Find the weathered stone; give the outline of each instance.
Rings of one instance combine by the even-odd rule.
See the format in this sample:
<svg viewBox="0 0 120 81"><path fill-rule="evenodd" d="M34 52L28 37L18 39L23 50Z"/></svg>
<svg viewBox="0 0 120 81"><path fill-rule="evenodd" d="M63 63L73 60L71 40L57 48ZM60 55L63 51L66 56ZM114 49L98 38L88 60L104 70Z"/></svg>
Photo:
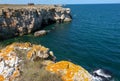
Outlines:
<svg viewBox="0 0 120 81"><path fill-rule="evenodd" d="M66 15L65 14L64 22L70 22L72 20L70 16Z"/></svg>
<svg viewBox="0 0 120 81"><path fill-rule="evenodd" d="M46 60L41 63L46 66L52 64L56 63L50 60Z"/></svg>
<svg viewBox="0 0 120 81"><path fill-rule="evenodd" d="M28 34L34 31L41 29L42 26L44 26L55 23L56 22L61 23L65 21L66 22L67 20L67 22L71 21L70 13L70 9L68 8L63 8L60 6L52 6L54 5L46 6L48 5L42 6L40 5L38 6L31 7L27 6L19 6L19 8L15 8L11 6L6 6L6 8L0 10L0 13L3 15L0 15L0 29L6 28L3 32L1 32L1 29L0 31L1 34L0 37L1 38L7 38L7 36L5 37L4 37L6 33L7 34L8 34L8 37L12 37L20 35ZM11 32L8 31L12 28L16 29ZM8 33L5 32L4 32L6 29ZM17 34L15 34L16 32L17 30Z"/></svg>
<svg viewBox="0 0 120 81"><path fill-rule="evenodd" d="M41 30L36 32L35 31L34 36L39 37L37 36L42 36L48 33L47 32L46 30Z"/></svg>
<svg viewBox="0 0 120 81"><path fill-rule="evenodd" d="M63 80L64 81L92 81L92 76L86 71L88 70L86 70L80 66L79 66L67 61L59 61L61 62L53 63L54 64L50 63L47 67L46 65L46 70L48 70L49 71L57 74L60 75Z"/></svg>
<svg viewBox="0 0 120 81"><path fill-rule="evenodd" d="M45 62L43 61L43 65L47 65L51 63L54 63L52 59L50 57L54 58L54 56L53 52L49 51L49 49L43 46L39 45L32 44L28 42L26 43L14 43L10 45L9 45L4 48L0 50L0 81L15 81L15 79L21 75L20 71L21 71L20 67L21 67L20 65L23 59L19 57L19 56L16 52L16 50L19 51L17 50L21 51L25 50L26 51L25 55L26 54L25 56L27 56L26 59L26 60L33 61L38 61L42 59L43 60L43 59L46 60Z"/></svg>
<svg viewBox="0 0 120 81"><path fill-rule="evenodd" d="M71 10L70 12L70 8L66 8L66 13L69 14L70 14Z"/></svg>
<svg viewBox="0 0 120 81"><path fill-rule="evenodd" d="M5 80L4 76L0 75L0 81L4 81Z"/></svg>

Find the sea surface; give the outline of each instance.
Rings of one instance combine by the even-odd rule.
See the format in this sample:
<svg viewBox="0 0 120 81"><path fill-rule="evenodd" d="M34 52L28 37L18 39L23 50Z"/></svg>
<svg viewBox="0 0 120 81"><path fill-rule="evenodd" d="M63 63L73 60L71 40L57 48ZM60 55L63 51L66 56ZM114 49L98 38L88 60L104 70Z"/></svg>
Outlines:
<svg viewBox="0 0 120 81"><path fill-rule="evenodd" d="M96 4L92 5L67 5L63 7L67 7L71 8L71 12L73 19L73 21L69 23L58 24L54 24L46 27L45 29L48 30L52 30L46 36L40 37L34 37L32 34L14 38L0 42L2 44L8 44L16 41L19 42L24 41L28 42L27 41L38 44L41 44L49 48L52 50L57 58L57 61L62 60L68 60L80 65L86 69L90 72L91 72L95 69L100 68L106 69L112 72L112 74L115 79L115 81L120 81L120 4Z"/></svg>

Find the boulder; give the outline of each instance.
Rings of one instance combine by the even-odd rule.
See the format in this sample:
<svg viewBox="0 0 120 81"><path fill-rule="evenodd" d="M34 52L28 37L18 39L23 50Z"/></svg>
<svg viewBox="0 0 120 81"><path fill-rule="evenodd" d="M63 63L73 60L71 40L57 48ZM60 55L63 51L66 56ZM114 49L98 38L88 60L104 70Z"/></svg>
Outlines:
<svg viewBox="0 0 120 81"><path fill-rule="evenodd" d="M34 35L35 37L42 36L47 34L47 31L45 30L41 30L34 33Z"/></svg>
<svg viewBox="0 0 120 81"><path fill-rule="evenodd" d="M70 22L72 20L70 16L66 15L64 19L64 22Z"/></svg>
<svg viewBox="0 0 120 81"><path fill-rule="evenodd" d="M70 14L71 11L70 8L66 8L66 13L69 14Z"/></svg>
<svg viewBox="0 0 120 81"><path fill-rule="evenodd" d="M46 65L46 70L52 72L52 73L56 73L56 74L60 75L63 81L92 81L92 77L90 73L89 75L89 72L80 66L79 66L67 61L62 61L55 63L50 63L47 67Z"/></svg>

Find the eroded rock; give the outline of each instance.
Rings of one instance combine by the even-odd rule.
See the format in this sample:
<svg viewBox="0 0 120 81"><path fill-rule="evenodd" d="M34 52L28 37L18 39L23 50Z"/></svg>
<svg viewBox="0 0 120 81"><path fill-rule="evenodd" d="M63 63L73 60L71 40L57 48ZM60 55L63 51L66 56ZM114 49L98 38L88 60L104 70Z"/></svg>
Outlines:
<svg viewBox="0 0 120 81"><path fill-rule="evenodd" d="M41 29L41 27L43 27L47 25L52 24L56 22L60 23L64 22L68 22L72 20L70 13L70 9L68 8L63 8L60 6L49 5L48 7L47 5L41 6L42 5L36 6L31 6L33 7L27 6L21 6L17 7L16 5L16 8L11 6L7 6L1 10L0 11L1 15L0 16L0 38L5 39L16 36L21 36L25 34L28 34L37 30ZM8 35L10 36L5 36Z"/></svg>
<svg viewBox="0 0 120 81"><path fill-rule="evenodd" d="M0 81L15 81L17 77L18 77L22 74L20 73L21 69L21 65L20 65L22 61L24 61L25 59L19 57L19 54L20 56L21 52L16 52L16 50L19 51L23 51L23 50L25 51L25 55L22 55L27 57L25 57L26 59L27 60L32 61L38 61L42 59L42 60L46 60L45 62L43 61L44 66L45 65L49 63L54 61L54 59L51 59L56 57L54 56L53 52L49 51L49 49L43 46L39 45L32 44L28 42L26 43L14 43L10 45L9 45L4 48L0 50Z"/></svg>
<svg viewBox="0 0 120 81"><path fill-rule="evenodd" d="M47 66L46 69L47 70L49 71L57 74L60 75L63 80L64 81L92 81L92 77L88 72L88 71L83 68L80 66L79 66L67 61L61 61L53 64L52 63Z"/></svg>
<svg viewBox="0 0 120 81"><path fill-rule="evenodd" d="M42 36L47 34L47 31L45 30L41 30L36 32L35 31L34 36L39 37L37 36Z"/></svg>

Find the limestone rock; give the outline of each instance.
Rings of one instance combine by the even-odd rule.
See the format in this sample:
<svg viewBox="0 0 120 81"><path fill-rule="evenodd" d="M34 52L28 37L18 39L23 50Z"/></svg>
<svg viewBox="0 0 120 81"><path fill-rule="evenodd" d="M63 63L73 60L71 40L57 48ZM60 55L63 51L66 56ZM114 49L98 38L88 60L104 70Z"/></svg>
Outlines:
<svg viewBox="0 0 120 81"><path fill-rule="evenodd" d="M24 58L20 58L18 52L16 52L16 50L19 51L25 51L26 60L33 61L37 61L42 59L47 60L42 62L44 63L42 64L47 65L51 63L54 63L52 58L54 58L55 57L52 51L49 51L49 49L43 46L39 45L32 44L28 42L24 43L14 43L10 45L9 45L4 48L0 50L0 81L15 81L17 77L19 77L21 75L20 71L22 70L20 69L21 67L20 65L23 59Z"/></svg>
<svg viewBox="0 0 120 81"><path fill-rule="evenodd" d="M37 36L42 36L48 33L47 32L46 30L39 30L41 31L36 31L34 34L34 36L39 37Z"/></svg>
<svg viewBox="0 0 120 81"><path fill-rule="evenodd" d="M65 14L64 22L70 22L72 20L70 16L66 15Z"/></svg>
<svg viewBox="0 0 120 81"><path fill-rule="evenodd" d="M66 13L69 14L70 14L71 10L70 12L70 8L66 8Z"/></svg>
<svg viewBox="0 0 120 81"><path fill-rule="evenodd" d="M49 71L57 74L60 75L63 80L64 81L92 81L92 77L91 76L88 72L88 71L83 68L80 66L79 66L67 61L62 61L52 64L48 64L50 65L46 66L46 70L48 70Z"/></svg>
<svg viewBox="0 0 120 81"><path fill-rule="evenodd" d="M15 8L11 6L6 6L6 8L0 9L0 37L1 39L5 39L16 36L21 36L38 30L42 28L40 27L45 27L47 25L52 24L56 22L61 23L66 22L70 22L72 19L70 15L71 10L68 8L63 8L60 6L48 5L50 6L45 5L45 6L38 5L38 6L31 7L27 6L19 6L19 8Z"/></svg>

